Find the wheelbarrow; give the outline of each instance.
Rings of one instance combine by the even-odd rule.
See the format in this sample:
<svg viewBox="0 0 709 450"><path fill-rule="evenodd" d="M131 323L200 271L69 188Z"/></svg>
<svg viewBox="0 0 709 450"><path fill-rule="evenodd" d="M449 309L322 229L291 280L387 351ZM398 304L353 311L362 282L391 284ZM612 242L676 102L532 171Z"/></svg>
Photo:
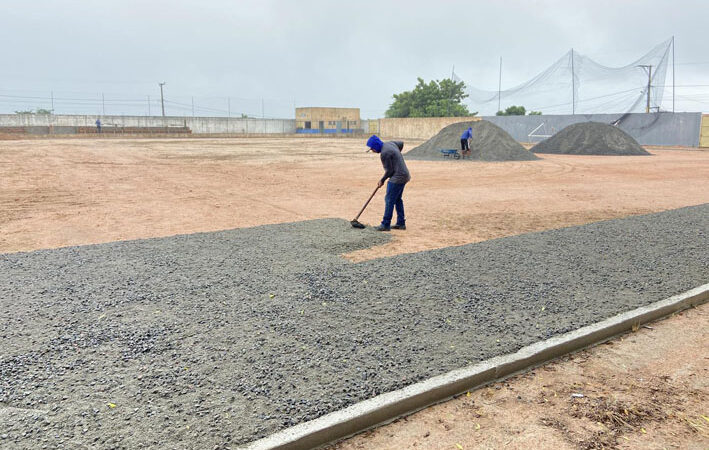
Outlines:
<svg viewBox="0 0 709 450"><path fill-rule="evenodd" d="M441 149L440 151L442 154L444 158L449 158L460 159L461 155L459 153L457 149Z"/></svg>

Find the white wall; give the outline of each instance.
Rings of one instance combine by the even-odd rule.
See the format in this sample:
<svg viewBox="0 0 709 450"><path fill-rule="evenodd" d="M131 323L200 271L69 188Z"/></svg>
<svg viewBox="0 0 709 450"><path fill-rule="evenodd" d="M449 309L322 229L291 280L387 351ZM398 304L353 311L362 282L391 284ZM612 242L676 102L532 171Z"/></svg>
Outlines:
<svg viewBox="0 0 709 450"><path fill-rule="evenodd" d="M108 116L86 115L45 115L23 114L1 114L0 119L0 127L35 126L95 126L96 120L99 116L104 127L118 126L123 127L182 127L186 126L191 129L193 134L214 133L245 133L264 134L295 133L295 120L289 119L226 118L218 117L175 117L145 116Z"/></svg>

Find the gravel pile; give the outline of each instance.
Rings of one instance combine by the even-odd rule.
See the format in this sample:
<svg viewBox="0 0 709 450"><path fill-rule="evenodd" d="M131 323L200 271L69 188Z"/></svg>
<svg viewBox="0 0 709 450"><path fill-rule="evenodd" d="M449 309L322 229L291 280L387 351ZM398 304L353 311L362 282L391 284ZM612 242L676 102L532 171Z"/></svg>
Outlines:
<svg viewBox="0 0 709 450"><path fill-rule="evenodd" d="M709 204L654 214L352 264L337 254L383 243L389 237L371 230L354 230L347 221L330 219L155 239L0 255L0 447L5 448L221 448L243 443L406 385L537 342L706 283L709 270Z"/></svg>
<svg viewBox="0 0 709 450"><path fill-rule="evenodd" d="M532 152L539 153L569 154L584 155L651 155L646 151L631 136L618 128L610 125L596 122L585 122L568 126L549 138L539 143L532 148Z"/></svg>
<svg viewBox="0 0 709 450"><path fill-rule="evenodd" d="M473 130L473 135L471 146L470 160L489 161L511 161L534 160L538 159L535 155L528 151L505 131L493 123L483 120L478 121L464 122L452 124L442 129L437 135L405 154L405 159L416 160L444 160L440 150L445 149L457 149L460 153L460 136L470 126Z"/></svg>

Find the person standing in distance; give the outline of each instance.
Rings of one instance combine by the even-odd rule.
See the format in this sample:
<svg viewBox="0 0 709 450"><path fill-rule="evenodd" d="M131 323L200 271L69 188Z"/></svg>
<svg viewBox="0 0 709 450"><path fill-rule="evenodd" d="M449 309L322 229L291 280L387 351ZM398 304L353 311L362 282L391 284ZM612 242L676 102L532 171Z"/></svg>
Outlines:
<svg viewBox="0 0 709 450"><path fill-rule="evenodd" d="M368 140L366 145L373 151L379 154L385 173L378 182L377 186L380 187L388 180L385 198L385 209L383 218L381 224L374 229L380 231L390 231L391 228L402 230L406 230L404 207L402 197L405 185L410 181L411 177L401 152L403 148L403 142L390 141L385 143L376 135L372 135ZM394 209L396 209L397 219L395 226L391 226L391 222Z"/></svg>
<svg viewBox="0 0 709 450"><path fill-rule="evenodd" d="M460 143L461 141L461 151L462 157L464 160L466 153L470 157L470 142L473 136L472 127L469 127L461 136Z"/></svg>

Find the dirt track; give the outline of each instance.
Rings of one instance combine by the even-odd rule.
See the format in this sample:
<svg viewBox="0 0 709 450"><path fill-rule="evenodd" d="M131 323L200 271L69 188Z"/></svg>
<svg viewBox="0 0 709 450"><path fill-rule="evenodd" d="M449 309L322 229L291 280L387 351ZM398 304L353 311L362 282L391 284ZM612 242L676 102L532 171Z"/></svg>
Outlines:
<svg viewBox="0 0 709 450"><path fill-rule="evenodd" d="M382 172L376 156L364 153L361 142L347 139L113 140L0 141L0 252L8 252L196 232L323 217L352 218ZM409 230L394 235L392 243L349 255L355 260L481 241L493 238L709 202L709 152L652 150L654 157L600 157L544 155L543 161L464 164L413 161L408 163L414 179L405 192ZM677 380L693 357L687 354L685 359L652 368L654 376ZM381 213L382 196L378 196L363 217L363 222L377 223ZM694 443L699 436L684 428L679 433L679 443ZM533 410L544 418L554 417L555 412L541 408ZM603 380L609 385L622 389L625 380ZM707 315L702 315L697 326L707 329ZM696 370L707 374L706 356ZM650 355L658 342L654 341L643 349ZM505 428L497 429L498 436L505 436ZM418 143L407 142L407 149ZM678 433L670 426L668 433Z"/></svg>

